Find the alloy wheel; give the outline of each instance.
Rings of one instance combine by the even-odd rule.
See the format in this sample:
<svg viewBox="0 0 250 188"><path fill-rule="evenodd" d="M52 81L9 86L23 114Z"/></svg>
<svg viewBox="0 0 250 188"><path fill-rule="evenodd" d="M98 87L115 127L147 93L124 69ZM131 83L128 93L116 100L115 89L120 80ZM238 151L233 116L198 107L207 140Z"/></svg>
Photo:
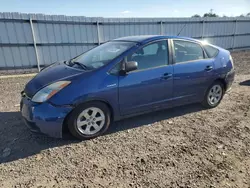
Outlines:
<svg viewBox="0 0 250 188"><path fill-rule="evenodd" d="M219 103L223 95L223 90L221 86L219 85L214 85L209 91L207 100L210 105L214 106Z"/></svg>
<svg viewBox="0 0 250 188"><path fill-rule="evenodd" d="M100 131L103 127L105 123L105 117L104 112L100 109L96 107L91 107L82 111L79 115L77 119L77 128L82 134L87 135L91 135L95 134Z"/></svg>

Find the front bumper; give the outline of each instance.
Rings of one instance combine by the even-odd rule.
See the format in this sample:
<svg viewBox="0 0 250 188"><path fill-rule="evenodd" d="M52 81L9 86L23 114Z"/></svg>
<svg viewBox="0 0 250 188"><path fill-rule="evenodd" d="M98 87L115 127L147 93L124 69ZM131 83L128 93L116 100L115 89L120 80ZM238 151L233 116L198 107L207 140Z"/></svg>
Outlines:
<svg viewBox="0 0 250 188"><path fill-rule="evenodd" d="M54 106L51 104L46 102L40 104L32 102L31 100L26 97L23 97L21 101L20 108L21 113L24 120L29 129L33 132L38 133L44 134L49 136L58 138L62 138L63 123L66 116L72 109L72 107L58 107Z"/></svg>

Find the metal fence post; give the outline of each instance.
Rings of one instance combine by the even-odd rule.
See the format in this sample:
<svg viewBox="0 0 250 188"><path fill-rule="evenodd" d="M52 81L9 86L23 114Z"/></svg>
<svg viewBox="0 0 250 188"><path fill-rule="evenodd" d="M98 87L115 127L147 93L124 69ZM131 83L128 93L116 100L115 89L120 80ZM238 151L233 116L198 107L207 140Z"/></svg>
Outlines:
<svg viewBox="0 0 250 188"><path fill-rule="evenodd" d="M203 40L204 36L204 30L205 24L205 20L203 18L202 25L202 35L201 37Z"/></svg>
<svg viewBox="0 0 250 188"><path fill-rule="evenodd" d="M237 19L235 20L235 24L234 31L232 41L232 50L234 50L235 44L235 38L237 37L235 37L237 30Z"/></svg>
<svg viewBox="0 0 250 188"><path fill-rule="evenodd" d="M29 19L32 33L33 43L34 48L35 52L35 53L37 64L38 71L40 72L41 68L40 70L40 65L38 52L36 42L35 34L33 26L32 18Z"/></svg>
<svg viewBox="0 0 250 188"><path fill-rule="evenodd" d="M99 25L99 21L97 21L96 25L97 23L97 34L98 40L98 44L99 46L101 42L100 39L100 32Z"/></svg>
<svg viewBox="0 0 250 188"><path fill-rule="evenodd" d="M160 34L163 35L163 22L161 20L160 25Z"/></svg>

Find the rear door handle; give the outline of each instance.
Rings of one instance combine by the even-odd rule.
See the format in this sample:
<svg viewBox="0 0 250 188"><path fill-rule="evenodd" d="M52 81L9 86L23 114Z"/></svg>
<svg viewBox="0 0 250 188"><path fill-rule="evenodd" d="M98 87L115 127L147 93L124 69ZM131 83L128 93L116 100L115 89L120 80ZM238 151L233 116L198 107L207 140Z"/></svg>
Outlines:
<svg viewBox="0 0 250 188"><path fill-rule="evenodd" d="M205 71L210 71L214 68L212 66L206 66Z"/></svg>
<svg viewBox="0 0 250 188"><path fill-rule="evenodd" d="M166 80L172 77L174 75L170 73L164 73L162 77L161 76L161 80Z"/></svg>

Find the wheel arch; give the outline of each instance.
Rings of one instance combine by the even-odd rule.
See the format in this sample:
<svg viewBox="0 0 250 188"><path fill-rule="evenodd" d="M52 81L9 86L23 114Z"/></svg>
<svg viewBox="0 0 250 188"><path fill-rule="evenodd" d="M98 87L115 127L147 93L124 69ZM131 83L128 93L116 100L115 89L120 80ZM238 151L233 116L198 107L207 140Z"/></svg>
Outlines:
<svg viewBox="0 0 250 188"><path fill-rule="evenodd" d="M221 78L217 78L213 83L217 82L221 82L223 86L224 92L225 92L227 88L227 84L225 80L226 79Z"/></svg>
<svg viewBox="0 0 250 188"><path fill-rule="evenodd" d="M219 105L222 99L223 99L223 95L225 94L226 88L226 83L224 79L222 78L218 78L216 79L215 79L207 89L204 95L204 97L202 101L201 102L202 105L207 108L213 108ZM213 85L218 84L218 83L222 85L222 95L219 101L215 104L208 104L207 97L208 93L210 89Z"/></svg>
<svg viewBox="0 0 250 188"><path fill-rule="evenodd" d="M203 98L204 98L207 92L212 85L216 82L218 82L222 83L224 91L225 94L227 88L227 84L224 78L220 77L218 78L217 78L212 81L211 82L210 84L206 89L203 94Z"/></svg>
<svg viewBox="0 0 250 188"><path fill-rule="evenodd" d="M106 105L110 111L111 117L110 116L112 122L114 119L114 110L110 103L108 101L98 98L92 98L84 101L82 101L77 103L73 105L73 109L68 113L64 119L62 128L62 132L64 133L69 131L68 129L67 122L68 118L73 111L74 109L83 104L94 102L98 102L102 103Z"/></svg>

